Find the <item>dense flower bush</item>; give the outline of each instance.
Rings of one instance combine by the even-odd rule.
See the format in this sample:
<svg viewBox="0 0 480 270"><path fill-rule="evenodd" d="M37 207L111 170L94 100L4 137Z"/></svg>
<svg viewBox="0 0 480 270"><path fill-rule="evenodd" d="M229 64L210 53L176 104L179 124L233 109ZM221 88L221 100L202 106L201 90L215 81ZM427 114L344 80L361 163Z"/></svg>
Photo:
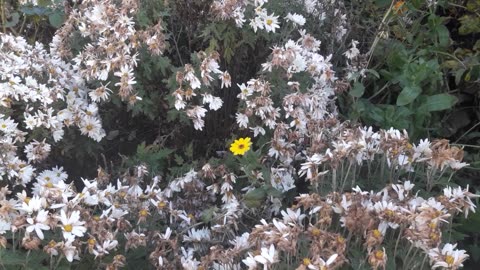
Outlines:
<svg viewBox="0 0 480 270"><path fill-rule="evenodd" d="M406 130L373 128L343 119L336 98L354 84L352 91L357 91L360 79L373 72L365 61L371 52L362 52L358 40L348 39L349 19L344 1L306 1L229 0L195 1L84 0L80 1L2 1L2 10L23 12L24 26L6 25L14 16L2 15L3 31L0 36L0 266L57 269L75 267L115 269L134 266L140 262L145 269L383 269L461 268L470 255L450 241L456 216L468 217L477 208L473 200L477 195L451 181L454 173L466 166L463 149L444 139L427 138L412 142ZM126 142L114 126L125 124L114 116L125 110L130 117L141 115L160 126L153 140L137 144L136 153L109 155L102 152L105 141ZM73 176L63 166L62 154L73 150L65 146L76 141L76 133L87 138L105 163L85 169L85 175ZM228 116L212 126L226 130L219 147L214 138L196 151L188 141L209 130L222 112ZM57 27L48 42L35 39L32 29ZM404 1L393 1L386 14L403 13ZM47 27L33 22L42 16L49 16ZM242 73L243 60L257 65ZM434 9L437 4L427 1L421 8ZM137 136L135 130L128 132L128 141ZM318 27L310 29L307 21L318 23ZM82 145L72 151L86 151ZM65 17L56 25L59 14Z"/></svg>

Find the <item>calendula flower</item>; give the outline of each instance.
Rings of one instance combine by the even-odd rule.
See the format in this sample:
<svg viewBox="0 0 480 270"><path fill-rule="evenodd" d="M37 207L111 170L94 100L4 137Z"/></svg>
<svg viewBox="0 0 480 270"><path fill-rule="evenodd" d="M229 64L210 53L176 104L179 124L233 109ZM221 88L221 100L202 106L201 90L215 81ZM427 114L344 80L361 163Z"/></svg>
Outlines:
<svg viewBox="0 0 480 270"><path fill-rule="evenodd" d="M245 137L247 138L240 138L232 143L230 147L230 151L235 155L243 155L249 150L252 143L251 142L251 138L249 137Z"/></svg>

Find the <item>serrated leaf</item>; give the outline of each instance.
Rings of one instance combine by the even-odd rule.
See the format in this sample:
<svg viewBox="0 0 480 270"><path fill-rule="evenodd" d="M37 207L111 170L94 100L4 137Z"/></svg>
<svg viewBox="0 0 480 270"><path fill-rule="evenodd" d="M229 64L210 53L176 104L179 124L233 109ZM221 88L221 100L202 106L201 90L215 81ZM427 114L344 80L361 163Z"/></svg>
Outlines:
<svg viewBox="0 0 480 270"><path fill-rule="evenodd" d="M412 102L421 94L422 90L419 86L414 85L412 86L407 86L403 88L398 97L396 103L397 106L402 106L410 104Z"/></svg>
<svg viewBox="0 0 480 270"><path fill-rule="evenodd" d="M433 111L440 111L449 109L453 107L453 105L459 100L455 96L447 94L436 94L438 95L429 96L426 101L425 105L428 111L432 112Z"/></svg>
<svg viewBox="0 0 480 270"><path fill-rule="evenodd" d="M175 162L179 165L182 165L184 163L184 159L179 155L175 154L174 157Z"/></svg>

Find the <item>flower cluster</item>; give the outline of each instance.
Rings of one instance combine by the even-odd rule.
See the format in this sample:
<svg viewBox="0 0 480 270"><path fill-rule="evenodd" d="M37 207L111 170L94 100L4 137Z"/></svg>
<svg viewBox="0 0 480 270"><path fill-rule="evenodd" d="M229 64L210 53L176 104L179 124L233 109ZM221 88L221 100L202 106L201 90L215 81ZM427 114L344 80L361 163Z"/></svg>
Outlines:
<svg viewBox="0 0 480 270"><path fill-rule="evenodd" d="M468 216L477 209L472 200L477 197L468 188L443 186L437 180L466 166L463 150L445 140L422 140L417 144L411 143L407 132L394 129L374 131L371 127L360 127L339 120L335 100L336 90L342 88L346 78L337 79L331 55L321 53L321 41L305 30L306 18L298 13L289 13L283 18L267 11L268 0L211 0L210 12L217 20L234 20L236 27L243 27L248 20L249 30L258 33L262 30L273 36L285 24L296 38L285 37L284 42L274 45L258 76L238 85L238 110L234 116L239 127L246 135L234 141L228 149L236 156L245 154L257 139L256 149L240 160L228 155L206 161L201 158L188 165L179 154L174 159L180 166L155 176L143 162L117 172L99 168L97 177L76 183L61 166L50 167L46 159L67 128L76 127L80 133L98 142L106 136L99 114L100 107L115 90L123 101L133 104L142 99L137 96L135 71L141 48L153 55L162 55L167 47L163 21L157 19L144 29L134 22L141 2L137 0L75 0L75 9L66 10L66 21L56 33L48 49L39 43L28 44L24 38L0 33L0 177L10 180L8 185L0 185L0 249L42 250L51 263L63 259L72 262L89 258L100 268L117 269L127 266L133 249L144 252L150 264L157 269L284 269L313 270L338 269L354 262L351 256L374 269L386 269L389 261L402 259L407 269L418 253L434 268L459 269L468 257L465 251L443 242L455 215ZM224 102L214 91L214 87L231 88L232 80L230 73L219 66L223 63L219 52L208 49L194 53L191 62L172 70L172 107L186 114L196 130L203 130L206 112L219 110ZM343 1L296 0L306 12L325 25L332 24L331 43L339 42L347 32L346 17L342 11ZM344 54L347 62L347 80L365 66L355 40ZM87 44L75 54L70 46L76 32ZM411 250L401 258L406 245ZM381 191L365 191L365 187ZM22 3L38 4L33 0ZM416 255L408 256L413 248Z"/></svg>
<svg viewBox="0 0 480 270"><path fill-rule="evenodd" d="M267 32L274 32L280 27L278 19L279 17L268 13L267 9L263 7L269 0L255 0L252 4L251 1L227 0L215 0L212 4L211 11L217 19L226 20L233 19L237 27L243 27L246 20L245 17L245 13L248 6L252 6L255 16L250 19L250 27L256 32L259 30L264 30ZM295 17L289 16L290 20L294 21L299 19L298 15Z"/></svg>
<svg viewBox="0 0 480 270"><path fill-rule="evenodd" d="M77 66L63 61L54 54L50 53L39 43L30 46L24 38L0 33L0 45L2 49L0 53L0 89L1 107L8 111L8 115L0 114L0 121L2 157L1 175L7 175L9 179L18 179L22 185L28 183L34 170L29 164L39 162L45 159L51 150L51 146L46 140L38 141L34 140L24 146L27 161L23 161L18 155L17 148L23 144L28 133L37 130L45 130L56 143L63 138L65 128L76 126L84 134L97 141L101 140L105 135L98 112L98 107L87 98L87 94L92 90L87 87ZM15 111L21 103L23 114ZM22 115L22 119L11 119L15 115Z"/></svg>
<svg viewBox="0 0 480 270"><path fill-rule="evenodd" d="M322 196L314 193L297 196L295 205L280 212L280 218L264 219L253 228L246 231L237 229L243 212L248 211L245 205L236 198L243 195L235 192L236 176L228 171L223 165L217 166L206 164L199 172L191 171L169 183L164 183L159 176L149 180L145 166L137 166L132 174L126 174L114 184L102 185L99 177L93 180L83 179L85 186L80 192L67 182L68 176L61 167L43 171L37 177L30 197L25 191L13 195L7 186L0 190L0 244L5 242L5 234L11 232L21 236L21 246L27 250L38 249L44 243L43 251L52 256L64 255L69 261L77 260L89 254L96 259L104 258L111 253L116 254L109 266L118 268L126 263L125 256L118 249L119 242L124 243L126 250L142 247L153 247L149 256L151 263L158 268L169 268L181 263L184 269L220 269L217 267L230 267L256 269L261 266L267 269L280 262L287 256L299 254L301 246L307 244L308 251L297 264L297 269L335 269L348 262L347 255L351 241L355 239L364 243L369 263L376 269L385 266L388 257L385 248L386 235L391 234L407 239L412 245L428 254L434 267L457 269L467 257L464 251L454 250L454 246L446 243L440 251L442 232L453 215L476 210L470 198L477 197L466 189L446 187L443 195L424 199L413 192L414 185L408 181L388 186L379 192L366 192L357 187L352 192L332 193ZM349 237L335 231L335 219L350 233ZM160 220L166 222L162 230L154 229L154 224ZM207 213L212 226L207 226L198 220L206 218ZM226 238L230 240L228 244L218 240ZM219 206L217 196L221 197Z"/></svg>
<svg viewBox="0 0 480 270"><path fill-rule="evenodd" d="M89 41L81 52L74 56L73 60L82 76L88 81L96 81L99 87L88 93L94 102L104 101L108 98L110 90L101 82L110 81L116 81L114 86L118 87L118 94L123 100L133 104L141 98L136 95L134 87L136 83L134 72L138 58L138 51L143 43L153 56L162 54L166 47L165 38L161 21L143 30L136 30L134 17L138 9L138 1L125 0L120 2L112 1L82 1L77 5L75 10L68 14L67 20L57 32L52 41L52 51L62 57L71 57L70 40L71 36L77 31ZM112 73L116 80L111 78Z"/></svg>
<svg viewBox="0 0 480 270"><path fill-rule="evenodd" d="M231 77L228 71L221 71L218 61L220 56L216 51L208 54L204 52L200 52L196 54L201 63L199 68L200 70L200 80L197 76L194 67L190 64L186 64L183 71L178 71L176 75L176 81L179 87L171 94L175 97L174 107L178 110L184 110L189 118L193 121L194 127L197 130L202 130L204 126L204 120L207 110L203 105L207 105L210 110L217 111L222 107L223 103L222 99L213 95L205 90L206 87L210 86L214 78L211 76L215 76L221 80L221 88L227 88L231 86ZM201 93L202 99L202 105L194 105L195 97L200 89L204 91ZM187 106L188 103L194 103L191 105ZM202 89L202 85L205 87Z"/></svg>

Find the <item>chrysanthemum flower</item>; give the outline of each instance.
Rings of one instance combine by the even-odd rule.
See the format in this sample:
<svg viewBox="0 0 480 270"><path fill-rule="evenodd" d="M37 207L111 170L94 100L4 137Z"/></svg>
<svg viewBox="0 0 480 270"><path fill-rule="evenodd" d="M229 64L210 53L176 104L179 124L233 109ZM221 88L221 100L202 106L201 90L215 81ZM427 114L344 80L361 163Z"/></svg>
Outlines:
<svg viewBox="0 0 480 270"><path fill-rule="evenodd" d="M230 151L235 155L243 155L249 150L252 143L250 137L245 137L247 138L240 138L232 143L230 147Z"/></svg>
<svg viewBox="0 0 480 270"><path fill-rule="evenodd" d="M61 211L60 220L62 224L61 226L63 230L63 235L66 240L70 240L75 238L76 237L82 237L87 230L85 226L84 227L85 222L84 221L80 221L80 211L73 211L68 217L67 215L63 209Z"/></svg>

